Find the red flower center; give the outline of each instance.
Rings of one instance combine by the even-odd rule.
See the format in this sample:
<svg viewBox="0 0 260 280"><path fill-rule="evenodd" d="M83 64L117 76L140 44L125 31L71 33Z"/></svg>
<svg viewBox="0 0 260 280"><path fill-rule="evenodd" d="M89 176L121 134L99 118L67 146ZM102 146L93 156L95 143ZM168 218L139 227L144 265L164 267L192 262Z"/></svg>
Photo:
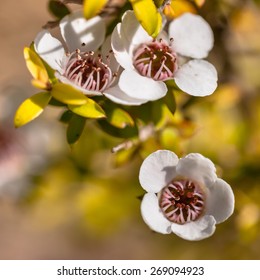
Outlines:
<svg viewBox="0 0 260 280"><path fill-rule="evenodd" d="M177 69L176 55L169 45L163 40L155 41L145 44L141 44L134 52L133 63L138 72L143 76L149 77L155 80L162 81L173 78L174 74Z"/></svg>
<svg viewBox="0 0 260 280"><path fill-rule="evenodd" d="M165 217L172 222L180 224L183 224L188 222L197 220L201 215L204 209L204 195L199 185L196 183L189 180L181 180L177 181L173 181L170 183L162 190L159 202L160 207Z"/></svg>
<svg viewBox="0 0 260 280"><path fill-rule="evenodd" d="M115 78L116 74L112 72L109 66L109 56L107 56L106 64L102 59L101 55L97 55L93 52L81 52L77 49L76 51L68 55L68 57L64 72L64 76L75 84L87 90L92 91L102 92L112 84Z"/></svg>

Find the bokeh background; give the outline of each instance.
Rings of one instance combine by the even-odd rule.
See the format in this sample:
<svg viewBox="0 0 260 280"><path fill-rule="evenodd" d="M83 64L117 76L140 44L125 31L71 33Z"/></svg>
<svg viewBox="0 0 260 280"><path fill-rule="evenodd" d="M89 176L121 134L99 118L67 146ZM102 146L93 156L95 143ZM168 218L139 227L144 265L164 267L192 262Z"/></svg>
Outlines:
<svg viewBox="0 0 260 280"><path fill-rule="evenodd" d="M23 57L23 48L29 45L39 30L51 17L47 9L47 0L36 0L10 1L2 0L0 10L1 36L0 69L0 259L260 259L260 89L260 0L207 0L204 6L199 12L212 26L215 36L215 46L208 59L218 68L220 82L218 90L210 97L190 99L184 95L177 96L178 112L177 117L181 115L185 121L178 128L178 135L169 128L161 135L164 148L171 149L180 155L192 152L199 152L212 159L218 167L218 172L233 188L236 200L235 211L232 217L224 223L217 226L216 233L210 238L196 243L183 240L174 235L161 235L150 231L140 216L140 197L144 193L138 182L138 173L142 158L137 156L122 166L110 151L111 147L119 144L121 140L109 136L97 129L94 124L89 123L79 142L71 148L65 143L66 128L57 120L61 112L56 108L48 108L41 117L22 128L15 130L12 123L14 113L21 101L36 92L30 83L31 78L26 68ZM158 146L155 139L150 138L146 144L146 153L155 150Z"/></svg>

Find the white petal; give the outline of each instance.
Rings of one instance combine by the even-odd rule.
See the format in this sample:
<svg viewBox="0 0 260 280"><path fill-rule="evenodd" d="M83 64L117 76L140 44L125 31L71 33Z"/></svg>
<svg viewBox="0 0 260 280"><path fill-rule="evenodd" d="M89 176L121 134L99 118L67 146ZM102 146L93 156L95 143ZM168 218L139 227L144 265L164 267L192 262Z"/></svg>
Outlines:
<svg viewBox="0 0 260 280"><path fill-rule="evenodd" d="M49 31L45 30L44 30L37 34L37 35L34 41L35 50L48 65L55 70L59 71L60 73L61 69L61 67L63 56L64 58L65 53L64 49L60 41L53 37L52 36Z"/></svg>
<svg viewBox="0 0 260 280"><path fill-rule="evenodd" d="M61 33L68 47L69 51L74 51L79 48L82 51L94 51L98 49L104 41L105 35L105 31L106 29L104 21L101 17L97 16L87 21L83 16L81 9L80 11L75 12L68 15L63 18L60 23L60 27Z"/></svg>
<svg viewBox="0 0 260 280"><path fill-rule="evenodd" d="M104 95L105 96L112 101L119 104L133 106L140 105L145 103L149 101L130 97L126 93L122 91L118 85L117 85L113 87L105 90Z"/></svg>
<svg viewBox="0 0 260 280"><path fill-rule="evenodd" d="M151 193L147 193L143 198L141 205L141 214L145 222L151 229L155 231L163 234L167 234L171 233L171 222L165 218L160 209L158 202L158 198L155 194Z"/></svg>
<svg viewBox="0 0 260 280"><path fill-rule="evenodd" d="M121 66L126 69L134 69L134 67L132 63L132 57L128 52L126 48L128 43L124 38L121 34L121 28L122 24L120 22L114 29L112 34L111 43L112 48L116 59ZM126 47L125 45L126 43Z"/></svg>
<svg viewBox="0 0 260 280"><path fill-rule="evenodd" d="M147 157L143 162L140 169L139 176L139 180L142 187L148 192L152 192L156 193L160 192L162 188L166 186L176 175L176 165L178 164L179 160L176 154L170 151L166 150L158 150Z"/></svg>
<svg viewBox="0 0 260 280"><path fill-rule="evenodd" d="M151 101L153 100L157 100L165 96L167 92L167 87L164 82L160 81L156 81L150 78L149 78L142 76L134 70L133 71L129 70L124 70L120 76L119 81L119 87L128 95L133 98L138 98Z"/></svg>
<svg viewBox="0 0 260 280"><path fill-rule="evenodd" d="M214 36L211 28L207 22L201 17L197 15L186 13L171 22L169 26L169 36L174 39L172 47L178 53L184 56L201 59L207 57L209 52L213 48L214 40Z"/></svg>
<svg viewBox="0 0 260 280"><path fill-rule="evenodd" d="M200 183L207 187L209 187L216 181L217 177L216 173L216 169L213 163L207 158L206 158L200 154L194 153L190 153L192 154L189 154L185 157L180 159L176 169L177 174L181 176L182 177L187 178L198 183Z"/></svg>
<svg viewBox="0 0 260 280"><path fill-rule="evenodd" d="M215 231L215 226L216 222L213 216L203 216L203 217L196 221L187 223L182 225L174 223L173 222L171 228L173 233L184 239L192 241L196 241L204 239L210 237Z"/></svg>
<svg viewBox="0 0 260 280"><path fill-rule="evenodd" d="M90 91L85 89L80 86L77 85L71 81L67 78L63 76L58 73L55 73L55 75L59 80L60 81L65 84L71 85L72 86L76 89L80 91L86 95L89 96L101 96L102 94L101 92L95 91Z"/></svg>
<svg viewBox="0 0 260 280"><path fill-rule="evenodd" d="M105 41L103 45L102 43L101 52L103 61L109 66L113 73L117 72L120 66L115 58L114 54L110 51L112 51L111 42L111 36L108 36Z"/></svg>
<svg viewBox="0 0 260 280"><path fill-rule="evenodd" d="M206 214L211 215L215 218L217 223L220 223L224 221L231 216L234 210L234 195L232 190L229 184L228 184L223 180L218 178L215 183L208 190L208 195L206 203Z"/></svg>
<svg viewBox="0 0 260 280"><path fill-rule="evenodd" d="M143 28L137 20L133 11L128 11L123 15L122 19L121 36L125 38L129 47L133 46L137 46L142 43L149 42L151 42L153 39Z"/></svg>
<svg viewBox="0 0 260 280"><path fill-rule="evenodd" d="M209 95L213 93L217 87L217 72L214 66L208 62L204 60L192 60L182 66L176 73L174 79L178 87L185 92L191 95L196 96L205 96Z"/></svg>

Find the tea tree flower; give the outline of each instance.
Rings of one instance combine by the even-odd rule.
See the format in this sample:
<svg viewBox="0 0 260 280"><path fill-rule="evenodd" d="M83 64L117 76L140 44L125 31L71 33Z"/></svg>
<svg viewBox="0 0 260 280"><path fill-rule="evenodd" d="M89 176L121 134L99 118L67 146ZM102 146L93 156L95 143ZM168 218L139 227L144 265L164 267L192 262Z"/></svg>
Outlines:
<svg viewBox="0 0 260 280"><path fill-rule="evenodd" d="M117 25L112 34L112 39L111 44L116 58L119 63L124 69L121 75L125 78L119 80L118 86L126 88L126 95L142 103L161 98L168 92L164 82L173 79L180 89L191 95L198 96L204 96L212 94L217 86L217 72L213 65L202 59L206 57L213 46L213 33L207 22L199 16L187 13L172 21L169 25L169 35L162 31L155 40L148 35L138 22L132 11L127 11L122 18L122 22ZM124 98L114 91L110 98L119 103L123 102ZM188 57L193 58L185 63L181 62Z"/></svg>
<svg viewBox="0 0 260 280"><path fill-rule="evenodd" d="M144 196L141 205L141 213L144 220L151 229L159 233L168 234L172 232L181 237L188 240L200 240L211 236L215 230L215 225L224 221L233 213L234 207L234 196L231 187L223 180L217 177L214 164L208 159L201 155L196 153L192 153L180 159L173 152L166 150L159 150L148 156L144 161L140 169L139 179L141 186L148 192Z"/></svg>
<svg viewBox="0 0 260 280"><path fill-rule="evenodd" d="M104 45L101 54L97 52L98 48L104 43L106 27L102 18L98 16L86 21L80 10L64 17L61 21L59 25L62 37L66 45L65 46L57 39L52 36L48 30L41 31L35 38L35 48L38 54L56 71L55 75L61 82L71 85L87 95L99 95L113 84L118 68L118 64L112 61L109 50L109 41Z"/></svg>

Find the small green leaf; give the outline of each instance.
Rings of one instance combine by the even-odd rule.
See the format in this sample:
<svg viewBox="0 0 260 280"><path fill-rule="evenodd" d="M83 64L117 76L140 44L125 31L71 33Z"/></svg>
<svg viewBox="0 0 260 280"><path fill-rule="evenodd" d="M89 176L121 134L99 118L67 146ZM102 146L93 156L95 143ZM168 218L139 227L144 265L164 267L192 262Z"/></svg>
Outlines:
<svg viewBox="0 0 260 280"><path fill-rule="evenodd" d="M69 123L69 122L74 114L70 110L66 110L65 113L64 111L59 120L59 121L66 124Z"/></svg>
<svg viewBox="0 0 260 280"><path fill-rule="evenodd" d="M168 90L168 92L164 98L163 97L163 101L172 114L174 115L176 110L176 102L174 94L174 91L172 90Z"/></svg>
<svg viewBox="0 0 260 280"><path fill-rule="evenodd" d="M51 98L50 94L47 92L41 92L27 99L21 104L17 110L15 115L14 120L15 127L20 127L26 124L34 119L40 115L48 104Z"/></svg>
<svg viewBox="0 0 260 280"><path fill-rule="evenodd" d="M129 0L131 3L136 17L142 26L147 32L149 35L155 38L159 33L161 31L162 25L162 18L155 5L153 1L154 0Z"/></svg>
<svg viewBox="0 0 260 280"><path fill-rule="evenodd" d="M87 102L85 104L81 105L68 105L68 108L74 113L83 117L88 118L95 118L93 119L101 118L105 118L106 116L105 112L104 111L95 101L91 99L86 97L87 98Z"/></svg>
<svg viewBox="0 0 260 280"><path fill-rule="evenodd" d="M106 4L109 1L107 0L98 0L100 1L92 0L84 0L83 7L84 18L89 19L97 15L102 9Z"/></svg>
<svg viewBox="0 0 260 280"><path fill-rule="evenodd" d="M81 105L85 104L88 100L88 99L84 94L73 87L69 85L61 83L58 83L54 85L53 86L51 93L54 98L59 101L65 104L74 105Z"/></svg>
<svg viewBox="0 0 260 280"><path fill-rule="evenodd" d="M70 10L68 8L65 4L58 0L50 0L48 6L49 11L56 17L59 19L61 19L65 16L69 14L70 14Z"/></svg>
<svg viewBox="0 0 260 280"><path fill-rule="evenodd" d="M98 120L98 124L103 131L108 134L114 137L120 138L127 139L138 136L138 130L136 126L132 127L130 127L128 126L122 129L116 127L112 125L105 119L100 119L102 120Z"/></svg>
<svg viewBox="0 0 260 280"><path fill-rule="evenodd" d="M68 124L67 133L67 140L68 144L72 145L73 144L79 139L84 129L86 121L86 119L80 116L73 114Z"/></svg>
<svg viewBox="0 0 260 280"><path fill-rule="evenodd" d="M126 128L124 127L129 126L133 127L135 123L134 122L134 121L130 115L129 113L118 107L113 104L108 104L110 105L105 106L105 109L107 117L107 121L114 126L118 128Z"/></svg>
<svg viewBox="0 0 260 280"><path fill-rule="evenodd" d="M63 107L67 106L67 105L59 101L52 97L49 103L49 105L57 107Z"/></svg>
<svg viewBox="0 0 260 280"><path fill-rule="evenodd" d="M164 1L165 0L153 0L157 8L161 7L163 5Z"/></svg>

